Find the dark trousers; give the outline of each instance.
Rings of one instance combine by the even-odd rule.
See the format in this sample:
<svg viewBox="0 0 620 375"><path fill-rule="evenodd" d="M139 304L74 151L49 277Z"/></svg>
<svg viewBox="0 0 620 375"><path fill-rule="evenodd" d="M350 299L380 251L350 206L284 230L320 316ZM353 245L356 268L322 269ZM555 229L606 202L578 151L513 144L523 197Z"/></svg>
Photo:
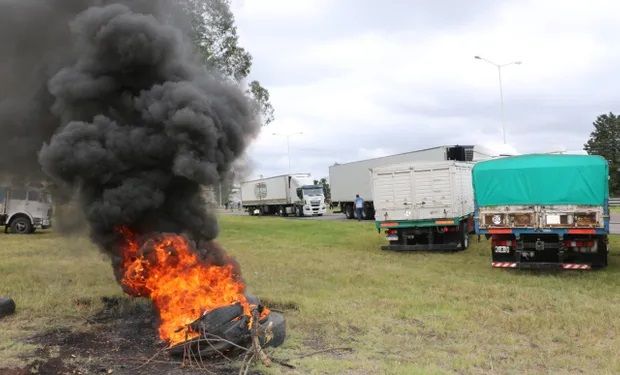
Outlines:
<svg viewBox="0 0 620 375"><path fill-rule="evenodd" d="M358 220L358 221L362 219L363 209L364 208L356 208L356 216Z"/></svg>

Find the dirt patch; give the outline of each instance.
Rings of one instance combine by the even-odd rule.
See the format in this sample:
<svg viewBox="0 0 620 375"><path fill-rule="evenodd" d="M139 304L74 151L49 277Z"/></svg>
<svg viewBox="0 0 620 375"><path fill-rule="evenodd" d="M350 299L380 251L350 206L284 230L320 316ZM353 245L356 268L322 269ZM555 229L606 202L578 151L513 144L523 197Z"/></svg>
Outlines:
<svg viewBox="0 0 620 375"><path fill-rule="evenodd" d="M35 354L35 358L23 358L30 364L24 368L12 369L0 369L0 375L45 374L162 374L205 374L203 369L183 367L180 359L169 355L165 352L152 359L154 355L166 347L158 338L154 311L147 301L137 301L126 298L105 298L103 309L93 316L86 318L82 326L50 331L30 338L28 342L42 347ZM211 373L220 374L236 373L240 364L217 359L204 364Z"/></svg>

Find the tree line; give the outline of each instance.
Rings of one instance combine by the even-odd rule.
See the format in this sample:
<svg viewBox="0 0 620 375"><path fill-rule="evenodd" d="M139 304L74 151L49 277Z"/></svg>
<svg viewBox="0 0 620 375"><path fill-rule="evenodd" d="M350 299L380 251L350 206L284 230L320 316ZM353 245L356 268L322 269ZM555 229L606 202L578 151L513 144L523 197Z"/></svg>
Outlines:
<svg viewBox="0 0 620 375"><path fill-rule="evenodd" d="M594 128L589 139L584 146L584 150L591 155L599 155L605 158L609 164L610 181L609 182L610 195L614 197L620 197L620 118L611 112L608 114L603 114L597 117L593 124Z"/></svg>

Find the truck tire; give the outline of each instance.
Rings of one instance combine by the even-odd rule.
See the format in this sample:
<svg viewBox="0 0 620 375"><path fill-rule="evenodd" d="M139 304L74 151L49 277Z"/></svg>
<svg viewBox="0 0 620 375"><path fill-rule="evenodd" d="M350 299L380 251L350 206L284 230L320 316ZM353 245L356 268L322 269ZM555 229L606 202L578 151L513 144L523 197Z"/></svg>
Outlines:
<svg viewBox="0 0 620 375"><path fill-rule="evenodd" d="M373 220L374 218L374 206L373 206L369 204L365 204L364 206L363 213L363 219L366 220Z"/></svg>
<svg viewBox="0 0 620 375"><path fill-rule="evenodd" d="M467 228L467 223L468 222L464 221L460 223L460 240L461 250L465 250L468 248L469 244L469 234Z"/></svg>
<svg viewBox="0 0 620 375"><path fill-rule="evenodd" d="M345 217L348 219L353 219L355 215L354 211L353 206L352 204L347 204L344 209Z"/></svg>
<svg viewBox="0 0 620 375"><path fill-rule="evenodd" d="M25 217L21 216L14 219L11 223L11 229L13 233L22 234L30 234L32 230L32 225L29 219Z"/></svg>
<svg viewBox="0 0 620 375"><path fill-rule="evenodd" d="M593 267L598 268L603 268L607 266L608 264L608 249L607 238L599 238L598 241L597 245L599 250L598 251L597 255L598 261L593 264Z"/></svg>

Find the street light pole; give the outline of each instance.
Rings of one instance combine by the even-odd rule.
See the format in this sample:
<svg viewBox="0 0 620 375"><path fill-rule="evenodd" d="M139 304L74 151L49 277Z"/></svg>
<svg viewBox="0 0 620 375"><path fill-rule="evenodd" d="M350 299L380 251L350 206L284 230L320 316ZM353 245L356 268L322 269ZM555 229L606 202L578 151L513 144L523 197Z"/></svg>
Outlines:
<svg viewBox="0 0 620 375"><path fill-rule="evenodd" d="M500 96L500 110L502 130L503 139L503 143L506 144L506 133L505 124L504 103L503 90L502 79L501 68L511 65L519 65L523 62L519 61L516 61L504 64L498 64L487 59L479 56L474 56L475 59L481 60L486 62L497 67L498 71L499 86Z"/></svg>
<svg viewBox="0 0 620 375"><path fill-rule="evenodd" d="M296 135L303 135L303 132L297 132L293 133L271 133L275 136L284 136L286 137L287 145L288 168L288 172L290 175L291 171L291 166L290 147L290 137Z"/></svg>

